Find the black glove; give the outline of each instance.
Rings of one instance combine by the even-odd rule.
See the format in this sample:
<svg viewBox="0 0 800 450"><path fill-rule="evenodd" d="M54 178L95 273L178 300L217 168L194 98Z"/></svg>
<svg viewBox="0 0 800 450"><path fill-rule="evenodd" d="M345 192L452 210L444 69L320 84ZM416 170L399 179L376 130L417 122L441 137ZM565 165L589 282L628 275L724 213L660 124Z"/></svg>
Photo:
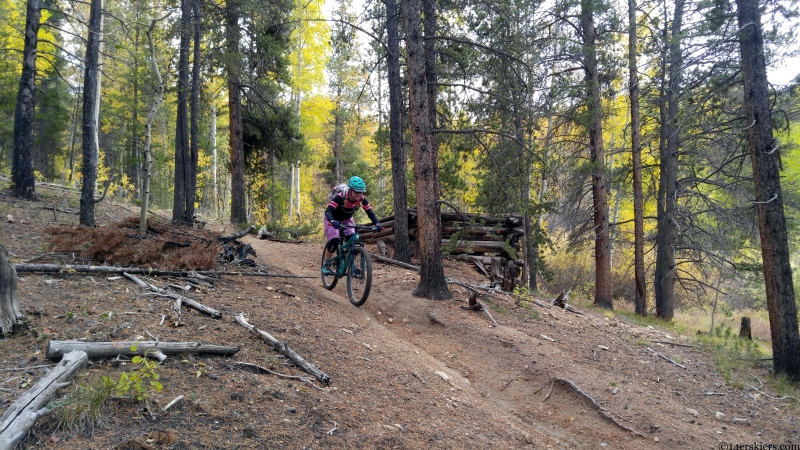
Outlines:
<svg viewBox="0 0 800 450"><path fill-rule="evenodd" d="M381 232L383 228L380 224L375 224L374 227L376 232Z"/></svg>
<svg viewBox="0 0 800 450"><path fill-rule="evenodd" d="M340 225L339 221L335 220L331 220L330 223L335 229L339 229Z"/></svg>

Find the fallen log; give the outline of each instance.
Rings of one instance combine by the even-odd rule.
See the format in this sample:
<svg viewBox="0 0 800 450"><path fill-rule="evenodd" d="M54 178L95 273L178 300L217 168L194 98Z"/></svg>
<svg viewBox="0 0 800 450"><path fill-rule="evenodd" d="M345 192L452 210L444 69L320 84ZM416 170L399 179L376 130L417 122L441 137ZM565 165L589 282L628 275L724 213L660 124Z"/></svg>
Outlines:
<svg viewBox="0 0 800 450"><path fill-rule="evenodd" d="M14 267L17 272L24 272L65 273L75 272L82 273L120 273L140 274L152 276L162 276L189 277L193 274L198 274L206 276L218 276L222 275L233 276L254 276L284 278L318 278L315 276L304 276L250 272L205 271L168 271L143 268L106 266L76 265L42 264L15 264Z"/></svg>
<svg viewBox="0 0 800 450"><path fill-rule="evenodd" d="M69 385L71 378L85 366L88 360L87 353L80 351L73 351L63 356L60 362L46 375L37 382L35 386L24 394L8 408L0 420L0 449L11 449L33 426L38 418L42 417L50 411L46 407L59 389Z"/></svg>
<svg viewBox="0 0 800 450"><path fill-rule="evenodd" d="M104 342L62 341L49 341L46 350L46 356L50 359L56 359L74 350L82 351L90 358L95 359L122 356L145 356L157 352L165 354L208 354L229 356L238 352L238 347L213 345L196 342L168 342L146 341L138 342L134 341ZM137 349L135 351L131 350L132 345Z"/></svg>
<svg viewBox="0 0 800 450"><path fill-rule="evenodd" d="M242 312L238 315L234 316L235 321L252 332L257 334L259 338L271 344L275 349L288 358L299 367L316 378L321 382L327 384L331 382L330 377L280 341L268 333L248 323Z"/></svg>
<svg viewBox="0 0 800 450"><path fill-rule="evenodd" d="M218 240L224 243L232 241L238 239L247 235L256 230L252 225L245 229L238 232L223 236L217 237Z"/></svg>
<svg viewBox="0 0 800 450"><path fill-rule="evenodd" d="M420 271L420 267L410 264L409 264L379 255L375 254L370 254L371 257L377 260L385 263L394 265L406 268L411 270Z"/></svg>
<svg viewBox="0 0 800 450"><path fill-rule="evenodd" d="M190 298L186 297L166 291L143 281L127 273L123 272L123 276L124 276L134 282L138 285L149 290L157 293L163 296L177 300L182 304L184 304L208 315L213 318L219 319L223 316L220 312L212 308L202 304Z"/></svg>

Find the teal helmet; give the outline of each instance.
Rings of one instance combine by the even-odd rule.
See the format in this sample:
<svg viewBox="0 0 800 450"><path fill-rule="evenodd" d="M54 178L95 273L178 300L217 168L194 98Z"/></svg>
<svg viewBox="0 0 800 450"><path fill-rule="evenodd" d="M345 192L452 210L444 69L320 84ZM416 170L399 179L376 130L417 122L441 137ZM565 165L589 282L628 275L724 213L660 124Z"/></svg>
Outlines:
<svg viewBox="0 0 800 450"><path fill-rule="evenodd" d="M354 176L349 179L348 187L356 192L361 193L365 193L367 189L366 190L366 185L363 179L357 176Z"/></svg>

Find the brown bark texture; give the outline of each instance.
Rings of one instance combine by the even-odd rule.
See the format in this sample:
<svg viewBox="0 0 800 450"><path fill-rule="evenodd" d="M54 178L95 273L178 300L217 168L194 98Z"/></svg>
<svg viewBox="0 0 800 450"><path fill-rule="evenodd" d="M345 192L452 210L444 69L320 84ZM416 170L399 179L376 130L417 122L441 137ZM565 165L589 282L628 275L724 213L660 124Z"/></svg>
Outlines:
<svg viewBox="0 0 800 450"><path fill-rule="evenodd" d="M675 273L676 269L675 254L677 231L678 194L677 190L679 149L679 131L678 120L682 66L681 34L685 0L676 0L674 14L668 47L669 71L665 89L666 116L662 123L662 140L667 140L662 146L660 166L661 180L662 187L659 192L659 204L657 216L656 261L654 284L657 316L668 321L674 317L674 309Z"/></svg>
<svg viewBox="0 0 800 450"><path fill-rule="evenodd" d="M583 33L583 49L587 107L589 116L588 120L590 156L593 166L592 175L592 194L594 211L593 216L595 240L595 295L594 304L601 307L611 309L613 305L612 301L611 270L611 244L609 224L609 210L607 198L607 182L605 170L602 128L602 114L596 46L596 39L597 35L594 23L592 0L581 0L581 25Z"/></svg>
<svg viewBox="0 0 800 450"><path fill-rule="evenodd" d="M628 0L629 18L629 71L630 75L629 92L631 115L631 132L634 209L634 256L635 288L635 314L647 315L644 257L643 201L642 188L641 135L639 103L639 85L637 63L637 39L636 0Z"/></svg>
<svg viewBox="0 0 800 450"><path fill-rule="evenodd" d="M396 219L394 225L396 232L394 259L407 263L411 262L410 246L408 238L406 160L406 156L402 133L402 90L400 70L399 31L399 14L396 0L384 0L387 16L387 61L389 92L389 118L391 165L393 192L393 206Z"/></svg>
<svg viewBox="0 0 800 450"><path fill-rule="evenodd" d="M773 352L773 365L776 373L783 374L800 381L800 337L798 330L797 310L792 280L786 223L780 179L778 142L772 136L772 125L759 2L755 0L737 0L740 50L744 85L744 100L747 134L753 171L760 237Z"/></svg>
<svg viewBox="0 0 800 450"><path fill-rule="evenodd" d="M247 222L245 199L244 158L242 118L240 91L239 61L238 57L241 35L239 24L238 2L229 0L226 10L226 42L228 54L228 78L230 137L231 208L230 222L236 226Z"/></svg>
<svg viewBox="0 0 800 450"><path fill-rule="evenodd" d="M407 64L411 119L412 146L414 151L414 167L418 208L420 259L420 282L413 294L417 296L432 299L446 299L452 297L445 281L442 261L441 248L440 186L438 180L438 154L436 146L430 141L433 131L430 125L428 95L425 62L426 57L421 26L421 0L412 0L403 3L406 34Z"/></svg>

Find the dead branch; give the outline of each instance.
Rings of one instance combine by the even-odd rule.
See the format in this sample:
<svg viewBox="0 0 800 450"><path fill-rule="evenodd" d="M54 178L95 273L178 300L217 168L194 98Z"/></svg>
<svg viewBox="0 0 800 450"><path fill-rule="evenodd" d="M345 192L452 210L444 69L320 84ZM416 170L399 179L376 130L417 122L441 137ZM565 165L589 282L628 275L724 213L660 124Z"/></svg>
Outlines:
<svg viewBox="0 0 800 450"><path fill-rule="evenodd" d="M667 341L651 341L654 343L665 344L677 346L686 347L694 347L694 346L689 344L679 343Z"/></svg>
<svg viewBox="0 0 800 450"><path fill-rule="evenodd" d="M226 243L238 239L247 235L256 230L252 225L245 229L238 232L223 236L217 238L220 242Z"/></svg>
<svg viewBox="0 0 800 450"><path fill-rule="evenodd" d="M655 351L648 347L647 346L647 350L653 353L663 359L681 368L686 370L687 368L686 367L667 357Z"/></svg>
<svg viewBox="0 0 800 450"><path fill-rule="evenodd" d="M270 374L275 375L282 378L293 379L305 382L307 382L319 390L323 389L313 383L312 379L304 376L288 375L273 371L262 366L259 366L251 363L243 362L234 362L233 364L236 366L241 366L252 370L257 373L266 373Z"/></svg>
<svg viewBox="0 0 800 450"><path fill-rule="evenodd" d="M314 276L304 276L250 272L206 271L168 271L131 267L76 265L37 264L15 264L14 267L17 272L42 272L47 273L51 272L64 273L76 272L85 273L124 273L139 274L157 276L194 277L198 275L208 276L219 276L223 275L232 276L254 276L284 278L317 278Z"/></svg>
<svg viewBox="0 0 800 450"><path fill-rule="evenodd" d="M307 361L283 343L272 336L268 333L254 326L249 324L242 313L238 315L234 316L235 321L260 337L263 340L271 344L277 350L297 365L307 372L311 374L321 382L327 384L331 381L329 376Z"/></svg>
<svg viewBox="0 0 800 450"><path fill-rule="evenodd" d="M397 266L406 268L411 270L420 271L420 267L410 264L409 264L379 255L375 254L370 254L371 257L378 261Z"/></svg>
<svg viewBox="0 0 800 450"><path fill-rule="evenodd" d="M181 303L176 303L179 313L180 311L180 304L184 304L217 319L221 318L222 314L218 311L212 308L195 301L195 300L177 294L171 293L143 281L127 273L123 272L124 276L134 282L138 285L164 296L174 299Z"/></svg>
<svg viewBox="0 0 800 450"><path fill-rule="evenodd" d="M495 327L499 326L488 310L488 308L482 302L478 301L477 303L479 304L484 312L488 317L494 325Z"/></svg>
<svg viewBox="0 0 800 450"><path fill-rule="evenodd" d="M640 437L644 438L643 434L618 422L608 411L589 395L568 379L556 378L555 380L560 382L568 386L581 395L586 399L606 418L622 429L635 434Z"/></svg>
<svg viewBox="0 0 800 450"><path fill-rule="evenodd" d="M428 312L428 316L431 322L434 323L438 324L442 326L446 326L447 325L432 312Z"/></svg>

